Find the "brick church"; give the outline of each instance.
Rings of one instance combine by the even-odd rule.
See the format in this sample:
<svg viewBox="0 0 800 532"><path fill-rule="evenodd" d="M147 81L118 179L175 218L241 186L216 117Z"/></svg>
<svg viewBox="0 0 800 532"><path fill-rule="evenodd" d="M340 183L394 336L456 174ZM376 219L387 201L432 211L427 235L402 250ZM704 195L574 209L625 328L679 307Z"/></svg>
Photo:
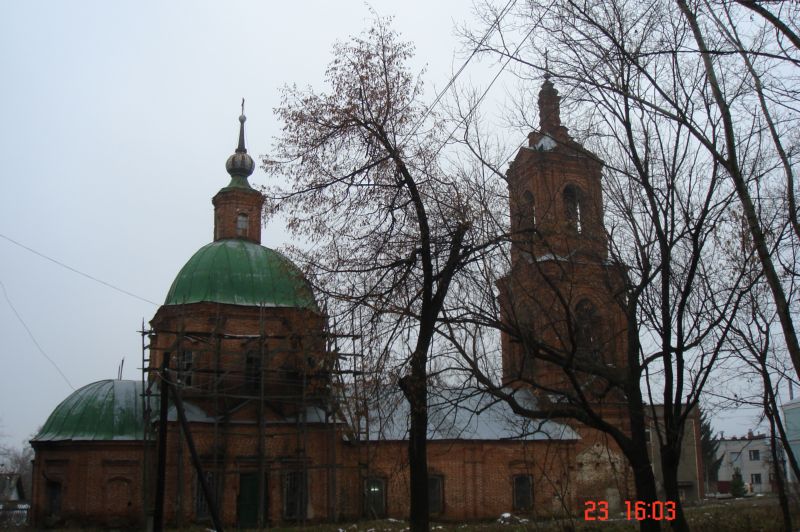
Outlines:
<svg viewBox="0 0 800 532"><path fill-rule="evenodd" d="M238 146L225 165L231 181L214 195L214 240L197 251L179 271L165 299L143 334L143 381L107 380L84 385L56 407L34 440L32 522L37 528L66 525L143 526L161 516L173 527L217 520L228 527L253 528L277 524L408 516L407 405L394 386L379 385L356 392L342 380L341 352L335 348L325 315L303 274L285 255L260 245L263 196L247 180L256 167L243 142L245 117L241 115ZM601 184L602 163L573 140L559 120L559 95L548 79L539 93L540 130L531 134L508 170L512 232L511 269L498 285L503 320L520 324L524 334L592 356L611 369L624 367L625 322L614 299L621 278L608 261ZM428 457L430 511L434 520L490 519L507 512L534 517L581 513L586 498L620 502L634 497L624 456L602 435L575 423L520 418L506 404L477 389L437 390L431 396ZM503 387L523 405L546 400L523 383L531 378L555 389L566 386L561 371L532 359L518 338L502 335ZM586 390L601 409L624 425L624 411L617 399L587 381ZM697 475L687 497L703 495Z"/></svg>

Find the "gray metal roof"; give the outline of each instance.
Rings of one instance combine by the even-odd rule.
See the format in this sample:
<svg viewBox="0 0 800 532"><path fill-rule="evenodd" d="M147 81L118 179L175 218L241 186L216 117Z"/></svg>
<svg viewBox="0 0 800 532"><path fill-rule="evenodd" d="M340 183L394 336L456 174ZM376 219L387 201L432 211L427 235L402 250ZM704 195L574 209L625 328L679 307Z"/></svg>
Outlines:
<svg viewBox="0 0 800 532"><path fill-rule="evenodd" d="M222 422L222 418L211 416L200 407L186 400L183 401L187 421L191 423L209 423ZM326 423L325 411L318 407L314 406L306 406L304 417L300 416L300 420L306 423ZM266 425L295 424L299 422L298 416L288 416L280 420L270 420L265 422ZM168 411L168 421L173 422L178 420L176 405L171 404ZM247 424L256 423L255 420L242 421L242 420L229 421L233 424Z"/></svg>
<svg viewBox="0 0 800 532"><path fill-rule="evenodd" d="M569 426L549 420L533 420L522 417L513 412L507 403L475 388L444 389L439 388L431 390L429 397L429 421L428 440L578 440L578 434ZM409 404L395 387L383 387L383 395L370 405L368 422L362 424L361 435L367 435L369 440L405 440L408 436ZM523 406L535 406L536 400L529 390L517 390L513 392L516 400ZM503 389L509 394L513 390Z"/></svg>

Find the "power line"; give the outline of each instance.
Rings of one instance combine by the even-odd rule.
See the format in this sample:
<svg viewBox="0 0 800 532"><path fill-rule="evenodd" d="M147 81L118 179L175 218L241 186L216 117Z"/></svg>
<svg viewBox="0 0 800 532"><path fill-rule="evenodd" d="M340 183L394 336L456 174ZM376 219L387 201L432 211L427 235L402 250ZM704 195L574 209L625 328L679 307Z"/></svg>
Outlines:
<svg viewBox="0 0 800 532"><path fill-rule="evenodd" d="M445 141L440 146L434 154L434 157L439 154L444 147L453 138L455 133L461 125L463 123L471 117L483 100L499 77L533 32L535 28L534 25L528 32L513 52L495 75L489 84L475 103L470 109L466 115L462 117L450 133Z"/></svg>
<svg viewBox="0 0 800 532"><path fill-rule="evenodd" d="M455 82L458 77L463 71L471 60L478 52L480 48L493 32L495 27L499 27L500 22L510 10L516 2L516 0L509 0L493 23L490 26L485 34L474 48L471 53L459 69L450 79L444 88L439 93L434 100L428 107L412 129L404 138L403 142L415 134L433 108L441 99L447 91Z"/></svg>
<svg viewBox="0 0 800 532"><path fill-rule="evenodd" d="M124 294L155 306L159 306L159 304L128 291L76 269L56 259L50 257L19 242L7 236L0 234L0 237L32 253L71 271L91 280Z"/></svg>
<svg viewBox="0 0 800 532"><path fill-rule="evenodd" d="M0 287L9 306L19 321L27 332L29 336L39 351L50 363L58 372L71 389L75 391L74 387L66 376L52 358L48 356L35 337L11 301L7 293L4 283L0 279Z"/></svg>

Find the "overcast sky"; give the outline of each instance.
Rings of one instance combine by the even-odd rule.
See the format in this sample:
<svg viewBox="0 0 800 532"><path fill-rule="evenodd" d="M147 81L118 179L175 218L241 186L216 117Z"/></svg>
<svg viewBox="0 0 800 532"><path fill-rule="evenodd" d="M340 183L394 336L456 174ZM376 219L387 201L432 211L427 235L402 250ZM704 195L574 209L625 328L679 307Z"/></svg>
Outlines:
<svg viewBox="0 0 800 532"><path fill-rule="evenodd" d="M0 162L3 190L0 194L0 233L90 275L160 304L179 269L198 248L212 240L212 196L230 180L223 165L236 146L240 98L246 97L248 149L255 156L266 153L278 129L272 110L279 102L279 88L287 82L320 87L333 43L363 30L372 16L365 2L192 2L3 2L0 6L0 109ZM137 330L158 308L91 281L0 238L0 278L12 303L44 351L54 360L75 388L100 379L115 377L120 360L125 357L124 378L141 379L141 348ZM8 443L17 443L38 428L71 388L37 348L0 291L0 424ZM463 1L375 2L370 3L380 15L396 15L395 27L418 47L417 68L427 65L429 89L443 86L454 69L458 44L453 27L471 19L471 3ZM287 240L282 227L271 224L264 232L263 244L274 248ZM265 185L265 175L258 169L250 181Z"/></svg>
<svg viewBox="0 0 800 532"><path fill-rule="evenodd" d="M120 361L125 357L124 378L141 379L141 340L136 331L155 314L157 306L124 294L65 269L4 239L9 238L72 267L160 305L176 273L194 252L212 239L212 195L229 181L223 165L236 146L240 98L246 97L248 149L255 156L266 153L279 129L271 110L279 103L279 88L287 82L321 87L332 44L362 30L372 15L362 1L248 2L4 2L0 4L0 161L3 188L0 198L0 270L8 301L0 288L0 432L7 437L1 443L19 443L37 429L72 389L36 346L37 342L76 389L99 379L115 378ZM417 47L416 68L426 65L429 100L464 59L453 27L473 20L471 3L464 0L391 2L374 0L370 3L380 15L395 15L395 27ZM273 222L263 233L263 244L274 248L287 241L284 229ZM744 433L747 427L729 416L717 424L728 433ZM264 185L266 176L258 169L250 182ZM507 93L499 86L488 98L504 99ZM14 313L12 305L30 330L35 342ZM480 84L480 70L469 73Z"/></svg>

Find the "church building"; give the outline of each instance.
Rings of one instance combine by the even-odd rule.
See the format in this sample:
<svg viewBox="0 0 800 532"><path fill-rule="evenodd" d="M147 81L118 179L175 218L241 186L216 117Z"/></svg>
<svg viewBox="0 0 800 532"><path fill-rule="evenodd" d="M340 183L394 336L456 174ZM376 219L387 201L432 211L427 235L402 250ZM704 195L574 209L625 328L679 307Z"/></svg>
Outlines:
<svg viewBox="0 0 800 532"><path fill-rule="evenodd" d="M178 527L217 520L227 527L252 528L282 524L408 516L407 404L388 382L352 408L326 316L302 271L281 253L261 245L263 195L247 181L256 166L245 146L245 115L241 115L237 147L226 163L229 182L214 195L214 240L198 250L181 269L143 336L145 377L140 381L104 380L81 387L58 405L32 442L35 452L31 523L39 528L67 525L144 526L156 519ZM560 343L612 370L624 367L625 322L614 297L620 287L619 272L608 261L601 184L602 163L573 140L560 122L558 93L547 79L539 94L540 130L531 134L508 170L512 231L521 236L511 244L511 269L498 285L503 319L522 325L523 332L549 343ZM431 396L428 456L430 509L433 520L495 519L506 512L533 517L582 513L585 499L617 501L634 498L625 458L603 435L571 422L523 419L485 391L439 389ZM502 338L503 387L522 404L534 405L544 399L524 383L533 378L555 389L566 386L560 371L530 357L523 343L505 333ZM625 414L619 399L587 381L586 388L600 408L624 425Z"/></svg>

